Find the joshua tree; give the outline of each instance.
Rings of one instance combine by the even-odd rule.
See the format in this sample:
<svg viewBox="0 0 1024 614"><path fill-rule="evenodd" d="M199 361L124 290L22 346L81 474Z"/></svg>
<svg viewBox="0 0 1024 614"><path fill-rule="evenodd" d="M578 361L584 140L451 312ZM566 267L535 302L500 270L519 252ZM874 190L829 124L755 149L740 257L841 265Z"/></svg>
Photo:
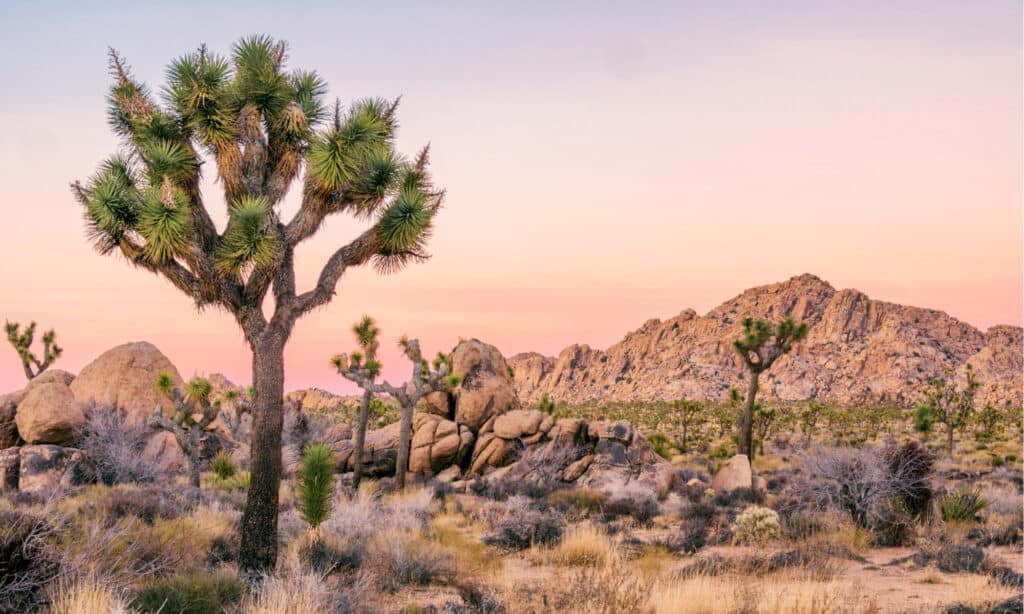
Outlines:
<svg viewBox="0 0 1024 614"><path fill-rule="evenodd" d="M814 433L815 428L821 415L825 411L825 406L819 402L813 399L808 401L806 406L800 411L799 420L800 428L804 436L805 445L809 445Z"/></svg>
<svg viewBox="0 0 1024 614"><path fill-rule="evenodd" d="M379 374L381 365L376 358L376 354L379 348L378 336L380 332L373 319L368 316L364 315L361 321L352 327L362 354L353 352L353 358L360 362L365 370L368 381L371 385ZM360 404L356 428L353 468L353 484L357 489L361 480L363 456L365 445L365 436L369 418L370 408L374 393L371 386L364 389Z"/></svg>
<svg viewBox="0 0 1024 614"><path fill-rule="evenodd" d="M396 272L408 263L426 259L425 243L444 195L429 182L427 148L410 161L395 151L397 101L366 99L330 111L325 101L326 85L314 71L285 70L287 46L266 36L253 36L236 42L229 58L214 54L204 46L170 63L161 101L130 73L121 56L111 50L110 61L114 82L109 98L111 127L123 140L123 153L104 161L89 182L72 184L73 193L85 209L88 234L102 254L118 251L133 265L164 277L202 308L214 306L233 314L253 354L253 426L250 485L241 524L239 567L244 576L274 567L277 555L277 527L283 415L284 348L297 319L332 300L337 283L346 271L371 262L379 272ZM295 253L300 244L316 234L327 217L341 212L369 222L369 227L334 251L322 268L315 286L303 293L296 289ZM203 204L208 200L199 190L202 167L215 169L227 204L228 222L219 230ZM300 183L297 212L285 220L279 208L292 183ZM264 304L270 302L272 313L264 314Z"/></svg>
<svg viewBox="0 0 1024 614"><path fill-rule="evenodd" d="M952 372L947 372L944 377L933 378L929 382L929 389L925 392L926 398L925 404L929 407L931 415L935 422L943 423L946 427L947 441L947 452L952 459L954 451L954 431L961 428L967 424L973 410L976 391L979 385L975 378L973 366L968 362L965 372L965 384L961 389L954 379Z"/></svg>
<svg viewBox="0 0 1024 614"><path fill-rule="evenodd" d="M556 403L552 399L549 393L543 393L539 402L538 406L538 410L548 414L552 414L553 415L556 410Z"/></svg>
<svg viewBox="0 0 1024 614"><path fill-rule="evenodd" d="M764 445L778 416L778 410L773 407L766 407L759 403L755 404L754 419L754 429L759 449L759 454L764 455Z"/></svg>
<svg viewBox="0 0 1024 614"><path fill-rule="evenodd" d="M206 378L196 377L186 383L184 392L173 385L173 378L168 372L162 371L158 376L156 384L157 390L162 394L170 397L174 405L174 412L169 418L165 417L162 405L157 403L154 414L149 421L150 427L170 432L175 438L189 462L191 485L198 490L200 486L200 457L203 434L220 413L219 403L210 403L212 384Z"/></svg>
<svg viewBox="0 0 1024 614"><path fill-rule="evenodd" d="M763 320L755 320L748 317L743 320L744 336L734 342L734 349L739 354L750 373L749 389L745 399L745 409L740 420L738 439L739 452L745 454L752 460L754 456L752 441L752 433L755 403L760 374L769 369L779 357L789 352L794 344L804 339L807 333L807 323L795 323L792 318L786 318L773 327L771 323Z"/></svg>
<svg viewBox="0 0 1024 614"><path fill-rule="evenodd" d="M252 390L251 387L242 392L234 388L229 388L223 392L221 400L226 402L231 405L232 411L227 411L224 407L224 403L220 404L221 411L220 415L230 431L234 439L239 440L241 437L241 428L243 424L243 417L246 415L252 415Z"/></svg>
<svg viewBox="0 0 1024 614"><path fill-rule="evenodd" d="M399 386L394 386L386 381L374 383L374 374L379 373L380 365L375 360L369 365L361 352L337 355L330 360L342 376L374 394L388 394L398 401L401 408L401 418L395 478L396 486L400 489L404 488L410 450L412 419L415 406L427 394L437 391L451 391L458 387L461 381L459 376L451 372L450 358L442 353L438 354L431 366L422 356L419 341L402 336L399 344L406 356L413 364L413 372L410 380Z"/></svg>
<svg viewBox="0 0 1024 614"><path fill-rule="evenodd" d="M701 401L694 401L683 398L677 400L672 403L672 407L679 421L681 428L680 452L686 454L689 427L703 422L705 406Z"/></svg>
<svg viewBox="0 0 1024 614"><path fill-rule="evenodd" d="M975 415L975 421L980 428L977 434L980 438L990 439L1001 432L1001 423L1004 413L990 405L986 405Z"/></svg>
<svg viewBox="0 0 1024 614"><path fill-rule="evenodd" d="M30 380L42 373L60 356L63 350L55 342L55 333L53 329L45 332L42 337L43 345L43 360L41 361L35 356L31 350L37 322L32 322L21 332L19 323L7 321L5 327L9 342L17 352L21 360L26 377Z"/></svg>

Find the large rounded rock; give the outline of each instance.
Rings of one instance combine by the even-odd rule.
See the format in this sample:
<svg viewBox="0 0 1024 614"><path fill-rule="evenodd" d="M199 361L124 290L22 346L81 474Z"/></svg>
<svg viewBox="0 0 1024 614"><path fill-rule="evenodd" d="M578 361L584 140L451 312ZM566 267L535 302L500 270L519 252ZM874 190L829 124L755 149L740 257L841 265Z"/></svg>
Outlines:
<svg viewBox="0 0 1024 614"><path fill-rule="evenodd" d="M493 346L474 339L461 341L451 353L452 371L462 377L462 382L456 399L454 421L467 427L475 433L489 420L517 407L518 402L508 366L502 354ZM434 403L443 407L443 403Z"/></svg>
<svg viewBox="0 0 1024 614"><path fill-rule="evenodd" d="M29 391L19 405L15 417L18 431L22 439L30 444L59 444L63 445L73 443L85 421L85 416L81 405L75 398L68 386L57 382L38 384Z"/></svg>
<svg viewBox="0 0 1024 614"><path fill-rule="evenodd" d="M69 372L58 369L49 369L29 381L24 390L25 394L29 392L35 387L43 384L52 383L58 383L69 387L75 378L75 375Z"/></svg>
<svg viewBox="0 0 1024 614"><path fill-rule="evenodd" d="M748 457L743 454L737 454L724 463L711 482L711 488L716 492L725 492L740 488L750 489L753 485L751 466Z"/></svg>
<svg viewBox="0 0 1024 614"><path fill-rule="evenodd" d="M183 382L176 368L155 346L147 342L132 342L115 347L105 352L81 370L70 386L75 398L82 404L94 404L122 408L134 420L146 421L153 413L158 402L169 410L171 402L157 392L155 385L159 372L164 371L170 372L176 386Z"/></svg>
<svg viewBox="0 0 1024 614"><path fill-rule="evenodd" d="M400 423L396 422L379 429L367 430L364 443L363 464L363 475L371 477L381 477L394 475L396 466ZM342 471L352 471L354 467L354 441L348 440L337 443L336 448L336 458L338 466Z"/></svg>
<svg viewBox="0 0 1024 614"><path fill-rule="evenodd" d="M460 465L471 451L475 436L468 428L430 413L417 412L413 418L413 432L409 462L409 472L434 475L453 465Z"/></svg>

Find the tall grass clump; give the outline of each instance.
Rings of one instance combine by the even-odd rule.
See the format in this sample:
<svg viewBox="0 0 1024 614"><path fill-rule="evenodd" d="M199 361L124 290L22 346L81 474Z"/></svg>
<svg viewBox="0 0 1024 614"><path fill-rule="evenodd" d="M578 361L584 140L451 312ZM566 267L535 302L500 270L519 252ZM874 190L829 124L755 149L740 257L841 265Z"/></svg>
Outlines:
<svg viewBox="0 0 1024 614"><path fill-rule="evenodd" d="M222 451L215 455L211 461L211 469L219 480L225 480L232 477L236 474L236 468L234 463L230 454Z"/></svg>
<svg viewBox="0 0 1024 614"><path fill-rule="evenodd" d="M306 446L302 456L300 469L297 478L297 487L300 515L315 530L330 514L334 488L334 467L333 452L330 444L311 444Z"/></svg>
<svg viewBox="0 0 1024 614"><path fill-rule="evenodd" d="M944 522L960 522L977 520L978 514L988 506L988 501L984 499L978 490L960 490L941 494L939 500L939 508L941 516Z"/></svg>

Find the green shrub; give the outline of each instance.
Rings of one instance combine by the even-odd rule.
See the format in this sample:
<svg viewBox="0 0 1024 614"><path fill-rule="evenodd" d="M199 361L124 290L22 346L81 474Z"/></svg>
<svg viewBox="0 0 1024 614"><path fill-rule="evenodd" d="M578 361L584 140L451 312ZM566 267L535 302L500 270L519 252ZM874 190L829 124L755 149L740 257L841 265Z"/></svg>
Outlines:
<svg viewBox="0 0 1024 614"><path fill-rule="evenodd" d="M607 499L603 493L586 487L575 488L558 490L549 495L548 500L554 507L564 510L573 509L590 514L599 513Z"/></svg>
<svg viewBox="0 0 1024 614"><path fill-rule="evenodd" d="M708 452L709 459L714 460L728 459L736 454L736 446L731 442L726 442L713 447Z"/></svg>
<svg viewBox="0 0 1024 614"><path fill-rule="evenodd" d="M225 611L232 605L240 601L243 592L241 583L234 574L226 572L219 573L195 572L161 579L138 592L132 603L133 608L141 613L184 614L215 614Z"/></svg>
<svg viewBox="0 0 1024 614"><path fill-rule="evenodd" d="M1001 467L1005 464L1004 457L997 455L993 455L991 459L991 463L993 468Z"/></svg>
<svg viewBox="0 0 1024 614"><path fill-rule="evenodd" d="M946 522L971 521L976 519L978 514L989 504L976 489L944 493L939 500L939 507L942 519Z"/></svg>
<svg viewBox="0 0 1024 614"><path fill-rule="evenodd" d="M235 475L236 469L231 457L228 453L221 451L211 461L211 468L219 480L224 480Z"/></svg>
<svg viewBox="0 0 1024 614"><path fill-rule="evenodd" d="M915 428L918 432L927 433L932 429L934 419L931 406L923 403L916 407L914 418L915 424Z"/></svg>
<svg viewBox="0 0 1024 614"><path fill-rule="evenodd" d="M762 543L778 535L780 531L780 523L779 516L774 510L756 505L751 505L738 515L733 526L734 536L739 543Z"/></svg>
<svg viewBox="0 0 1024 614"><path fill-rule="evenodd" d="M673 454L679 451L677 447L671 439L665 435L660 433L654 433L647 438L654 452L663 458L670 460Z"/></svg>
<svg viewBox="0 0 1024 614"><path fill-rule="evenodd" d="M231 491L248 488L250 484L251 476L248 471L243 471L226 478L214 477L213 485L217 488L224 491Z"/></svg>
<svg viewBox="0 0 1024 614"><path fill-rule="evenodd" d="M331 510L331 501L333 497L334 477L334 464L332 447L328 444L308 444L303 453L297 479L297 489L300 515L314 529L327 518Z"/></svg>
<svg viewBox="0 0 1024 614"><path fill-rule="evenodd" d="M553 401L548 393L543 393L538 406L538 410L548 414L554 414L556 407L555 401Z"/></svg>

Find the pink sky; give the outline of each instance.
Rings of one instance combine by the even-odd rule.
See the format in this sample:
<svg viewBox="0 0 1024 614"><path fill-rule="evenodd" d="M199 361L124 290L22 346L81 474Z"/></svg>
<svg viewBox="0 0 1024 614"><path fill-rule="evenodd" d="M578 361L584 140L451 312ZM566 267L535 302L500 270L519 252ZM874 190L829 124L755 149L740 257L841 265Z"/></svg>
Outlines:
<svg viewBox="0 0 1024 614"><path fill-rule="evenodd" d="M1 192L6 221L0 251L0 317L55 328L66 351L58 366L75 372L106 348L129 340L152 340L184 374L222 372L238 382L249 381L249 353L231 317L211 310L200 314L169 283L91 251L66 183L90 175L98 161L117 147L105 123L105 44L117 45L152 86L159 87L165 62L202 40L223 51L238 34L262 30L292 41L292 65L319 68L338 96L402 95L400 146L409 153L430 140L436 178L449 192L431 247L434 259L390 278L360 270L343 278L333 304L299 322L286 354L287 386L350 390L328 368L328 357L353 346L349 326L364 312L378 318L388 347L404 332L421 338L429 351L450 348L460 336L489 340L507 355L531 349L551 354L576 341L604 348L650 317L666 318L690 307L703 312L749 287L811 271L839 288L856 287L874 298L937 308L979 327L1022 323L1022 105L1020 5L1010 2L971 7L922 2L915 11L861 6L840 15L806 6L769 15L721 14L697 7L662 7L657 15L616 14L611 10L509 18L482 8L452 13L448 5L388 15L409 38L364 63L359 47L381 43L372 37L340 40L307 32L314 20L257 12L243 26L219 24L182 37L170 24L161 36L145 37L76 14L0 8L5 57L24 57L0 103L5 129L0 141ZM300 285L311 284L327 254L361 228L356 222L338 217L299 253ZM0 349L0 391L21 387L24 379L14 351ZM386 376L400 378L407 366L391 351L384 356ZM68 45L58 60L46 48L57 35ZM223 219L223 202L211 197L207 204ZM357 24L373 22L374 14L349 15Z"/></svg>

